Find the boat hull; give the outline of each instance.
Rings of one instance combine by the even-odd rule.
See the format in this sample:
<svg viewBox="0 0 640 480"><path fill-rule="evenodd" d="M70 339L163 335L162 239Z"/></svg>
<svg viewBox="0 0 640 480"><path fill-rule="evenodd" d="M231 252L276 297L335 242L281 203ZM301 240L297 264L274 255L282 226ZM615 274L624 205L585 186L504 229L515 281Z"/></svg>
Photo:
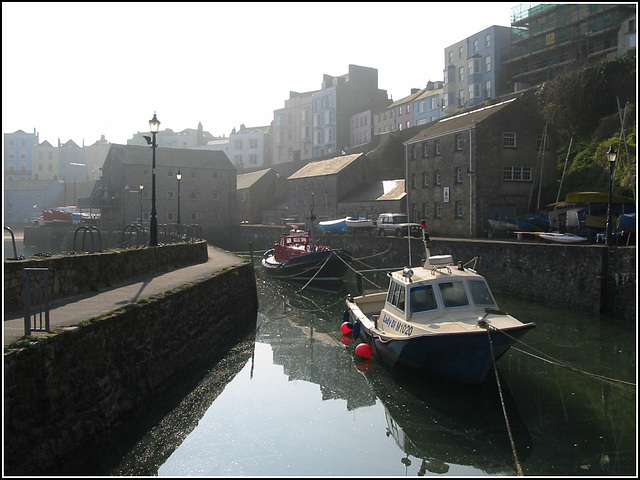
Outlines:
<svg viewBox="0 0 640 480"><path fill-rule="evenodd" d="M443 377L449 378L461 383L480 383L485 379L494 362L498 360L514 343L530 329L536 327L534 323L523 323L498 330L492 327L488 333L486 329L480 328L470 331L434 334L425 334L403 337L391 336L376 328L375 324L367 319L357 303L347 301L347 313L359 340L370 345L374 355L389 366L416 369L424 369Z"/></svg>
<svg viewBox="0 0 640 480"><path fill-rule="evenodd" d="M350 256L348 252L340 250L327 250L298 256L281 263L275 262L273 250L265 252L261 263L266 274L272 277L304 285L309 284L309 288L330 291L340 291L344 285L343 277L348 267Z"/></svg>
<svg viewBox="0 0 640 480"><path fill-rule="evenodd" d="M319 226L324 233L333 234L344 234L348 232L346 219L339 219L337 220L325 221L319 222Z"/></svg>

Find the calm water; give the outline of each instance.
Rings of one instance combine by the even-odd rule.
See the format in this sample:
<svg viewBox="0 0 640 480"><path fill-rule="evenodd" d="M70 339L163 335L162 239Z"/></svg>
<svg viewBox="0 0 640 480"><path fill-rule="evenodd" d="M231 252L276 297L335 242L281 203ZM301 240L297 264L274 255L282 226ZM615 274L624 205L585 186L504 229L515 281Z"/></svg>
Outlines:
<svg viewBox="0 0 640 480"><path fill-rule="evenodd" d="M290 476L517 475L518 464L525 475L636 475L636 331L615 321L562 310L545 308L510 299L499 299L500 307L524 321L535 321L538 326L523 338L527 345L512 349L498 362L500 395L494 373L480 386L459 386L423 374L419 379L407 371L392 371L372 359L363 361L354 356L354 343L340 333L344 303L342 296L304 291L295 295L296 287L258 277L260 308L257 333L224 361L206 374L167 393L143 414L130 422L127 430L94 451L91 462L68 467L67 473L89 475L231 476ZM626 381L633 385L608 382L561 366L558 362L599 375ZM540 359L543 354L552 357L556 363Z"/></svg>

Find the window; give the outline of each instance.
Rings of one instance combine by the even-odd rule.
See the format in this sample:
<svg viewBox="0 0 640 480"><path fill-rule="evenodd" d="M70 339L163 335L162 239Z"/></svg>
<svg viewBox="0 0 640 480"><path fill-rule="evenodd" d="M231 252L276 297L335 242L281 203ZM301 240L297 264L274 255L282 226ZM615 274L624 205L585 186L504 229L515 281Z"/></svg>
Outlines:
<svg viewBox="0 0 640 480"><path fill-rule="evenodd" d="M516 147L516 133L514 132L504 132L503 137L503 147L507 147L514 148Z"/></svg>
<svg viewBox="0 0 640 480"><path fill-rule="evenodd" d="M462 136L461 134L457 134L455 138L456 150L461 151L462 149L463 143Z"/></svg>
<svg viewBox="0 0 640 480"><path fill-rule="evenodd" d="M492 68L491 65L491 56L486 56L485 59L485 70L486 72L490 72Z"/></svg>
<svg viewBox="0 0 640 480"><path fill-rule="evenodd" d="M451 282L442 282L438 284L440 292L445 308L451 308L467 306L469 305L469 303L464 286L462 281L453 281Z"/></svg>
<svg viewBox="0 0 640 480"><path fill-rule="evenodd" d="M530 166L508 166L504 167L503 174L503 180L508 181L532 181L532 170Z"/></svg>
<svg viewBox="0 0 640 480"><path fill-rule="evenodd" d="M404 311L405 305L405 290L403 286L393 281L391 285L390 285L387 297L387 302L402 311Z"/></svg>
<svg viewBox="0 0 640 480"><path fill-rule="evenodd" d="M490 98L492 95L491 81L489 80L487 80L485 86L485 98Z"/></svg>
<svg viewBox="0 0 640 480"><path fill-rule="evenodd" d="M464 56L464 50L463 46L459 46L459 58L463 58Z"/></svg>
<svg viewBox="0 0 640 480"><path fill-rule="evenodd" d="M458 218L462 218L463 210L462 203L461 201L457 201L455 204L455 207L456 211L455 216Z"/></svg>
<svg viewBox="0 0 640 480"><path fill-rule="evenodd" d="M463 179L463 170L461 167L457 167L459 168L456 168L456 182L458 183L462 183Z"/></svg>
<svg viewBox="0 0 640 480"><path fill-rule="evenodd" d="M490 48L491 46L491 38L490 34L486 34L485 37L485 48Z"/></svg>
<svg viewBox="0 0 640 480"><path fill-rule="evenodd" d="M476 305L483 306L491 306L495 305L495 302L486 283L481 280L469 280L467 283L473 301Z"/></svg>
<svg viewBox="0 0 640 480"><path fill-rule="evenodd" d="M169 199L173 199L174 197L174 192L172 191L167 191L167 198Z"/></svg>
<svg viewBox="0 0 640 480"><path fill-rule="evenodd" d="M435 172L435 184L437 185L441 185L441 173L439 170Z"/></svg>
<svg viewBox="0 0 640 480"><path fill-rule="evenodd" d="M450 51L448 53L448 59L449 63L452 63L453 61L453 53L454 52ZM446 74L446 69L445 71L445 76Z"/></svg>
<svg viewBox="0 0 640 480"><path fill-rule="evenodd" d="M435 217L437 218L441 218L442 216L442 205L440 202L436 202L435 205Z"/></svg>
<svg viewBox="0 0 640 480"><path fill-rule="evenodd" d="M414 145L412 149L412 159L415 160L418 158L419 147L418 145Z"/></svg>
<svg viewBox="0 0 640 480"><path fill-rule="evenodd" d="M424 218L428 218L429 216L429 212L428 205L429 204L425 203L423 205L423 216Z"/></svg>
<svg viewBox="0 0 640 480"><path fill-rule="evenodd" d="M458 95L458 100L459 98L458 105L459 107L463 107L465 102L464 90L459 90Z"/></svg>
<svg viewBox="0 0 640 480"><path fill-rule="evenodd" d="M464 67L459 67L459 81L463 81L464 79Z"/></svg>
<svg viewBox="0 0 640 480"><path fill-rule="evenodd" d="M472 75L474 72L474 62L472 59L468 61L468 71L469 75Z"/></svg>
<svg viewBox="0 0 640 480"><path fill-rule="evenodd" d="M410 312L413 313L423 312L438 309L437 305L435 293L432 285L424 285L410 289Z"/></svg>
<svg viewBox="0 0 640 480"><path fill-rule="evenodd" d="M411 174L411 188L417 188L417 181L416 176L415 174Z"/></svg>
<svg viewBox="0 0 640 480"><path fill-rule="evenodd" d="M238 139L234 141L234 147L237 149L242 149L243 147L243 141L240 139Z"/></svg>
<svg viewBox="0 0 640 480"><path fill-rule="evenodd" d="M536 142L536 146L538 150L541 150L543 146L543 137L544 139L544 149L547 150L549 149L549 138L547 134L547 136L543 136L543 134L538 134L537 137Z"/></svg>
<svg viewBox="0 0 640 480"><path fill-rule="evenodd" d="M440 140L435 140L434 143L435 154L438 155L442 154L441 153L440 142Z"/></svg>
<svg viewBox="0 0 640 480"><path fill-rule="evenodd" d="M428 144L429 143L425 142L422 144L423 156L424 158L428 157Z"/></svg>
<svg viewBox="0 0 640 480"><path fill-rule="evenodd" d="M258 147L258 143L257 139L249 139L249 148L251 149L255 149Z"/></svg>
<svg viewBox="0 0 640 480"><path fill-rule="evenodd" d="M423 187L429 187L429 174L425 172L423 175Z"/></svg>
<svg viewBox="0 0 640 480"><path fill-rule="evenodd" d="M473 39L473 53L477 53L479 50L479 42L476 38L474 41Z"/></svg>

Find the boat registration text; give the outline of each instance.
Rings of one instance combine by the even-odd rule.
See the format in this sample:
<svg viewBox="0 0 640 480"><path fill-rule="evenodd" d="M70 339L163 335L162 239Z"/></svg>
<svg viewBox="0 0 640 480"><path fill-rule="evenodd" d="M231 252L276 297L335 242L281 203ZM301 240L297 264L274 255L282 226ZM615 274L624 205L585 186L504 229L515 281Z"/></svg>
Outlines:
<svg viewBox="0 0 640 480"><path fill-rule="evenodd" d="M394 330L399 333L409 336L413 333L413 326L392 318L385 314L383 318L383 323L387 325L389 328Z"/></svg>

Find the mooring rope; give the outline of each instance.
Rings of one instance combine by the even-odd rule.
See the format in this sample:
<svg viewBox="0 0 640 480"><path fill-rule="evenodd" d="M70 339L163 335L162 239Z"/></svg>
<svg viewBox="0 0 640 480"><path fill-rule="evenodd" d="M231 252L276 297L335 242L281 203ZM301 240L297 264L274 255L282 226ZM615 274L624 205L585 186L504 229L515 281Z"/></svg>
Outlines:
<svg viewBox="0 0 640 480"><path fill-rule="evenodd" d="M523 353L557 366L565 368L572 371L586 376L593 379L634 394L633 390L626 388L626 386L636 387L636 383L621 380L596 374L582 370L560 361L545 353L540 351L533 347L501 330L493 325L489 325L490 328L495 330L515 341L533 350L541 356L533 355L532 353L513 347L512 349ZM541 357L547 357L546 359Z"/></svg>
<svg viewBox="0 0 640 480"><path fill-rule="evenodd" d="M487 332L494 369L501 404L507 430L515 463L517 473L520 477L524 475L517 453L507 413L500 381L499 378L497 366L495 358L490 330L490 328L487 328ZM485 321L485 326L490 327Z"/></svg>
<svg viewBox="0 0 640 480"><path fill-rule="evenodd" d="M311 278L302 288L295 292L297 294L299 293L303 290L311 283L324 267L329 260L330 260L332 256L336 255L339 259L340 257L334 252L336 251L331 250L331 253L326 259L322 265Z"/></svg>

